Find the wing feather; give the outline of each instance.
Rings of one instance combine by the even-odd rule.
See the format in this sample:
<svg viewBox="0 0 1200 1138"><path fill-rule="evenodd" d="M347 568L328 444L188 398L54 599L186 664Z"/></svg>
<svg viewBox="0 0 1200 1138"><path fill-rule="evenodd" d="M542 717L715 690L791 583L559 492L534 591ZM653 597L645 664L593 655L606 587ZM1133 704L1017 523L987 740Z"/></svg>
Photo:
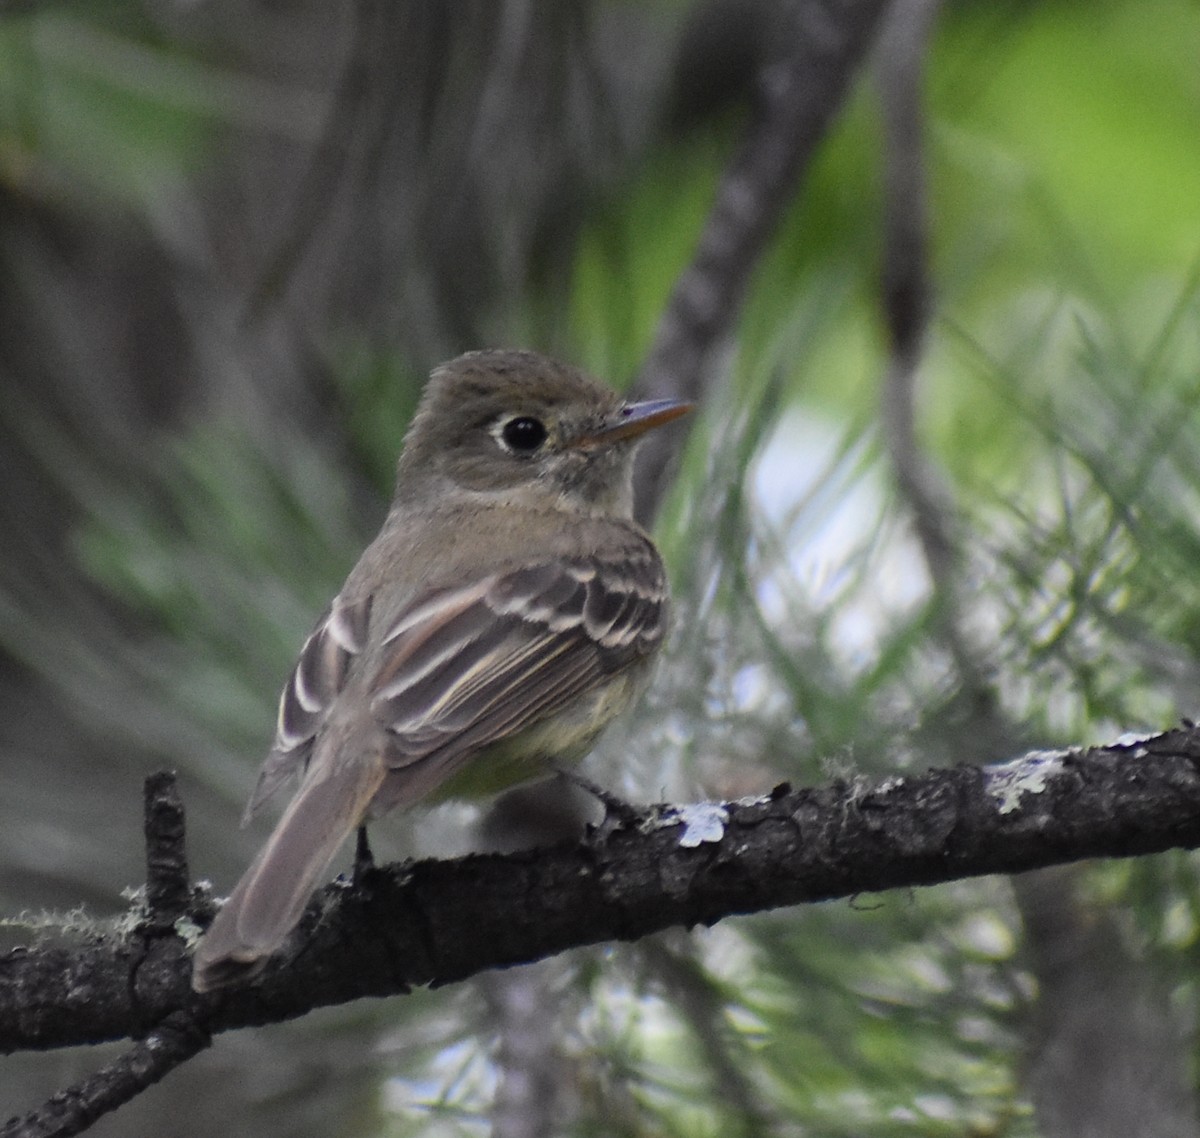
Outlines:
<svg viewBox="0 0 1200 1138"><path fill-rule="evenodd" d="M304 770L311 754L313 741L325 720L331 705L343 688L352 663L365 648L373 598L369 596L352 603L337 597L319 619L304 645L280 697L275 739L244 815L247 820L291 776Z"/></svg>
<svg viewBox="0 0 1200 1138"><path fill-rule="evenodd" d="M394 769L431 760L448 770L466 756L554 714L599 688L624 669L649 655L664 636L666 619L666 581L659 558L648 543L610 558L599 556L542 562L498 575L460 591L464 604L451 604L448 597L428 620L414 620L402 613L386 637L392 654L382 670L387 684L377 685L372 711L392 735L391 764Z"/></svg>
<svg viewBox="0 0 1200 1138"><path fill-rule="evenodd" d="M666 581L661 561L649 542L627 544L614 554L549 560L490 575L465 586L433 590L420 596L395 617L379 641L384 651L369 684L372 714L389 735L389 764L395 771L420 764L429 768L413 781L428 789L445 780L466 757L569 707L654 651L666 631ZM353 668L366 649L372 598L349 603L338 597L314 627L281 695L277 735L246 813L250 815L290 776L307 768L314 741Z"/></svg>

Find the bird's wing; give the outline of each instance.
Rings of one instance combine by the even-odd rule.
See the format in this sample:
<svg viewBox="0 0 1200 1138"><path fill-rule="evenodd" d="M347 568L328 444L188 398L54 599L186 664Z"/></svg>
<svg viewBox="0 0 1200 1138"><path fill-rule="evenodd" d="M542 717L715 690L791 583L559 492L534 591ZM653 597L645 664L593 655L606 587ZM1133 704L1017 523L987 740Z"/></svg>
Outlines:
<svg viewBox="0 0 1200 1138"><path fill-rule="evenodd" d="M372 605L371 596L350 603L338 596L320 618L305 643L280 697L275 739L246 811L247 820L291 775L304 772L311 754L313 741L334 700L344 687L351 663L365 648Z"/></svg>
<svg viewBox="0 0 1200 1138"><path fill-rule="evenodd" d="M550 560L495 574L463 586L429 591L399 613L383 637L384 655L370 686L372 713L389 735L389 765L396 769L424 765L415 782L426 791L447 779L462 759L561 710L653 652L666 632L667 588L662 562L649 542L624 546L614 553ZM292 775L305 770L317 734L354 661L365 648L372 599L368 597L350 605L337 597L309 636L281 696L276 737L247 810L247 818Z"/></svg>
<svg viewBox="0 0 1200 1138"><path fill-rule="evenodd" d="M389 765L395 771L420 766L426 769L412 779L425 792L448 778L465 757L551 716L604 685L629 666L651 654L666 632L666 578L656 550L647 542L606 554L548 560L491 576L467 586L430 593L399 615L385 635L386 656L372 683L372 712L390 734Z"/></svg>

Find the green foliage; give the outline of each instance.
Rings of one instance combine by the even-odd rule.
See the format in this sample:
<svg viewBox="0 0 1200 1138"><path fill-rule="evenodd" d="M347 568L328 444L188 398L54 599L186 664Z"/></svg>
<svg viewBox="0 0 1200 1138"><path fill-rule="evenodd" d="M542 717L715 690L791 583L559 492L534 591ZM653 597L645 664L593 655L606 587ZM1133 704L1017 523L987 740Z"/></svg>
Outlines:
<svg viewBox="0 0 1200 1138"><path fill-rule="evenodd" d="M351 452L350 464L352 471L365 477L384 502L391 496L400 441L416 408L424 378L402 360L397 352L383 349L364 340L348 338L335 354L331 377L338 394L337 412Z"/></svg>
<svg viewBox="0 0 1200 1138"><path fill-rule="evenodd" d="M1195 713L1200 682L1200 260L1197 59L1200 19L1188 0L948 7L928 64L930 217L938 308L921 374L920 436L952 493L963 550L956 614L1000 715L1032 745L1098 740ZM889 467L877 409L885 352L875 300L879 196L875 95L866 88L855 97L755 279L727 374L694 432L658 531L675 582L677 621L667 659L639 717L610 734L595 762L605 781L636 798L758 793L782 779L815 782L973 759L970 698L944 637L948 605L931 580ZM586 1134L1036 1135L1022 1081L1024 1031L1035 986L1021 951L1020 917L1006 882L983 881L733 921L696 936L569 958L558 1018ZM271 728L277 686L299 643L377 522L418 385L413 371L362 328L336 332L326 411L339 425L332 438L279 408L243 422L201 414L145 443L136 481L97 476L46 435L46 468L77 471L70 492L80 508L67 547L86 580L134 629L108 671L91 655L35 660L31 645L63 641L23 635L21 597L0 597L9 652L131 716L114 674L127 667L160 717L156 738L219 740L226 761L193 769L225 797L240 799ZM0 21L0 178L45 163L127 202L202 159L211 115L236 121L254 101L140 31L98 33L66 16ZM574 249L569 287L505 300L526 324L497 340L553 343L596 373L621 381L635 372L675 278L689 256L736 130L725 120L710 132L663 144L592 214ZM478 1134L495 1088L491 1028L474 994L448 991L405 1000L387 1060L397 1079L382 1096L390 1133ZM1085 902L1121 909L1123 934L1185 1009L1195 1007L1200 901L1194 858L1179 856L1097 866L1086 875Z"/></svg>
<svg viewBox="0 0 1200 1138"><path fill-rule="evenodd" d="M64 12L8 17L0 21L0 179L12 189L54 198L63 193L100 193L122 202L150 197L204 157L207 120L228 107L235 93L213 84L211 69L188 60L174 48L150 41L146 25L127 8L110 10L107 22L98 10L88 19Z"/></svg>
<svg viewBox="0 0 1200 1138"><path fill-rule="evenodd" d="M570 288L565 298L547 298L539 310L546 313L562 304L556 319L565 321L566 337L574 358L598 375L613 377L614 382L634 373L649 346L661 311L678 276L687 262L711 202L727 139L703 136L652 154L636 180L590 218L576 248Z"/></svg>

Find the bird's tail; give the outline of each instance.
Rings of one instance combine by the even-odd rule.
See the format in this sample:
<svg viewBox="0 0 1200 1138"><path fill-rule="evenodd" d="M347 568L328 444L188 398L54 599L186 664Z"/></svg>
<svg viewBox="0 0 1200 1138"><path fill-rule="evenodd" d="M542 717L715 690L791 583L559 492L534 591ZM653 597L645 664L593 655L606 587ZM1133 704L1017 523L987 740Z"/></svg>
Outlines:
<svg viewBox="0 0 1200 1138"><path fill-rule="evenodd" d="M199 993L246 981L264 969L267 960L297 924L310 897L343 842L361 822L387 771L383 761L365 758L335 765L321 778L319 761L314 761L308 775L260 853L242 877L195 951L192 986Z"/></svg>

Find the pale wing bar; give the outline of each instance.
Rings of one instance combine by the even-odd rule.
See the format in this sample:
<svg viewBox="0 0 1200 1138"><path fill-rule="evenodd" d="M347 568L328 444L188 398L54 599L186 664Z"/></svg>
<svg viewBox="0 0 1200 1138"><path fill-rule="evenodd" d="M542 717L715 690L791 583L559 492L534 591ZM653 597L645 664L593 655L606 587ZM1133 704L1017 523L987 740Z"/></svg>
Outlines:
<svg viewBox="0 0 1200 1138"><path fill-rule="evenodd" d="M447 764L556 712L653 650L666 630L666 583L661 563L651 547L624 550L618 558L580 558L542 563L489 577L468 587L428 593L398 616L383 640L389 652L373 683L372 711L393 740L392 761L398 768L439 753L439 765ZM365 643L372 604L370 596L350 605L337 597L307 639L281 696L277 734L246 812L248 818L288 777L306 766L313 742Z"/></svg>
<svg viewBox="0 0 1200 1138"><path fill-rule="evenodd" d="M446 750L442 758L463 755L518 731L574 701L652 651L665 632L666 585L661 563L651 548L623 550L620 558L593 557L543 563L495 576L462 591L470 603L428 605L431 624L401 615L389 636L394 654L382 672L372 708L393 738L393 763L397 768Z"/></svg>
<svg viewBox="0 0 1200 1138"><path fill-rule="evenodd" d="M344 687L352 660L361 653L365 645L373 598L369 596L355 603L347 603L336 597L318 621L305 643L280 697L276 736L245 814L248 819L279 787L288 777L307 763L313 740L324 721L330 706Z"/></svg>

